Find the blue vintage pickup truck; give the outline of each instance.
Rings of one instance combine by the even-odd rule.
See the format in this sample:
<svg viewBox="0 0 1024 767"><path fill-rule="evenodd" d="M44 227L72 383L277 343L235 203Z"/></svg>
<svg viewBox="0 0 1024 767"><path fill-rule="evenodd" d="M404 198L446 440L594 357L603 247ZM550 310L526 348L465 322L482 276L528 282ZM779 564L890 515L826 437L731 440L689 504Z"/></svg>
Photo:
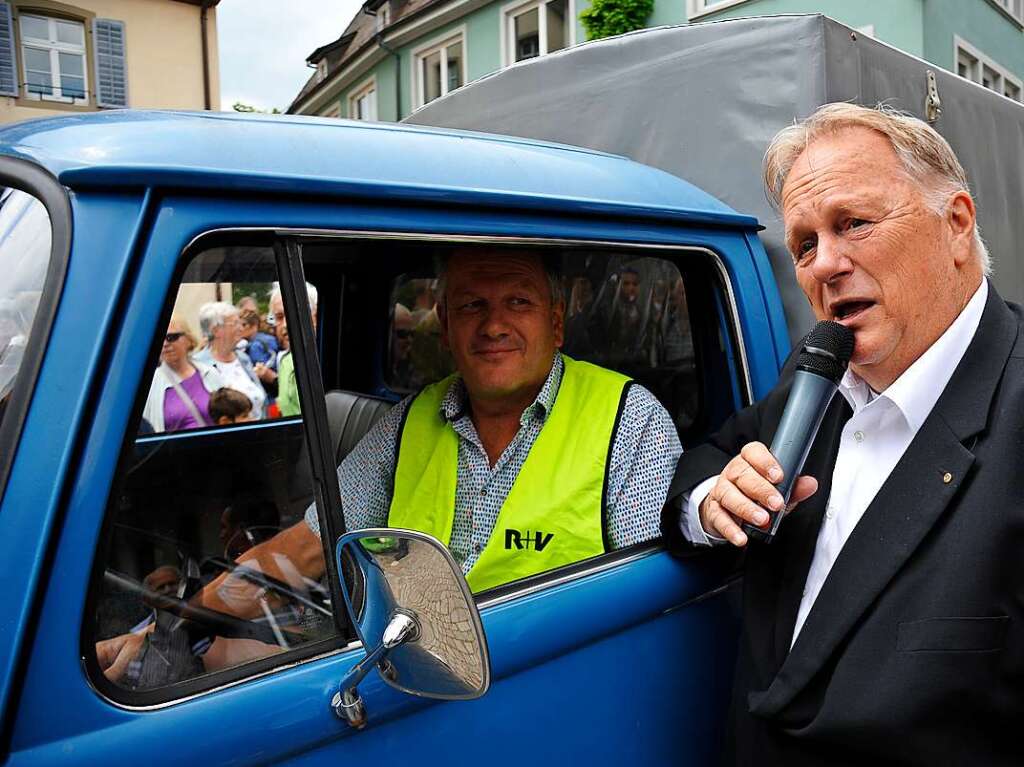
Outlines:
<svg viewBox="0 0 1024 767"><path fill-rule="evenodd" d="M345 532L333 469L392 403L450 371L435 312L437 259L454 249L537 248L559 263L567 302L565 352L622 371L647 387L667 407L686 447L772 386L789 345L782 309L754 218L739 214L683 180L616 156L541 142L446 130L282 117L120 112L35 121L0 129L0 505L0 761L6 764L377 764L399 760L428 764L710 764L715 758L736 645L731 563L715 554L675 560L654 540L472 595L435 546L415 536L352 537L337 559L334 545ZM382 592L398 602L442 576L461 605L474 667L468 694L447 693L392 648L447 637L444 616L429 626L370 625ZM188 390L199 408L182 407L185 384L202 386L197 336L264 393L252 399L252 419L217 423L197 389ZM312 503L323 532L323 578L300 577L287 560L272 573L241 565L249 548L299 523ZM389 588L385 575L422 551L438 557L420 579L408 568L401 589ZM218 583L224 611L198 606L195 594ZM251 369L234 350L261 351L257 331L271 355ZM370 649L379 667L357 681L351 674ZM436 671L457 667L435 653ZM256 607L248 612L230 608L236 598ZM362 719L341 710L358 702Z"/></svg>

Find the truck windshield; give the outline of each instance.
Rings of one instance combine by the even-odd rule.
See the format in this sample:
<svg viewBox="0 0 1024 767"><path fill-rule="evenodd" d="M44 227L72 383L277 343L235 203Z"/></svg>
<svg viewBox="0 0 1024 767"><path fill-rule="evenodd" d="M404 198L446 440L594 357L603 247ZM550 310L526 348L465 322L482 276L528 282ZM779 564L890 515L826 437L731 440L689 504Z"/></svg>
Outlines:
<svg viewBox="0 0 1024 767"><path fill-rule="evenodd" d="M29 343L32 324L38 310L51 252L51 224L46 210L41 202L27 193L12 189L4 189L0 194L0 274L4 275L0 281L0 424L2 424Z"/></svg>

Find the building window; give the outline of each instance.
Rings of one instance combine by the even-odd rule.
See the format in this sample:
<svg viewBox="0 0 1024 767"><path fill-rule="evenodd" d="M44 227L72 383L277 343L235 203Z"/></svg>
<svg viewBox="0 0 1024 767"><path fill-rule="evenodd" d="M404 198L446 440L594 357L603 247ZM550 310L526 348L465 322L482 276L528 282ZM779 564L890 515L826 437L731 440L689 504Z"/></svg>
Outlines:
<svg viewBox="0 0 1024 767"><path fill-rule="evenodd" d="M317 82L321 82L327 77L328 71L328 67L326 57L317 62Z"/></svg>
<svg viewBox="0 0 1024 767"><path fill-rule="evenodd" d="M426 104L462 86L465 81L465 62L463 36L461 32L456 35L432 42L414 52L414 77L416 92L416 107Z"/></svg>
<svg viewBox="0 0 1024 767"><path fill-rule="evenodd" d="M563 49L569 45L573 16L569 11L569 0L548 0L548 2L531 2L516 5L506 9L504 15L504 59L506 65Z"/></svg>
<svg viewBox="0 0 1024 767"><path fill-rule="evenodd" d="M376 27L378 31L382 30L390 24L390 10L389 6L385 4L378 9L376 13Z"/></svg>
<svg viewBox="0 0 1024 767"><path fill-rule="evenodd" d="M1024 25L1024 0L990 0L996 5L1020 23Z"/></svg>
<svg viewBox="0 0 1024 767"><path fill-rule="evenodd" d="M337 118L341 118L341 108L340 103L336 102L325 109L320 116L324 117Z"/></svg>
<svg viewBox="0 0 1024 767"><path fill-rule="evenodd" d="M955 57L957 74L1011 99L1020 102L1022 95L1022 82L1019 78L959 37L955 37Z"/></svg>
<svg viewBox="0 0 1024 767"><path fill-rule="evenodd" d="M79 104L88 102L88 87L84 25L80 22L21 13L19 20L26 95L30 98L60 101Z"/></svg>
<svg viewBox="0 0 1024 767"><path fill-rule="evenodd" d="M356 120L377 121L377 96L375 79L371 79L361 86L349 96L349 117Z"/></svg>
<svg viewBox="0 0 1024 767"><path fill-rule="evenodd" d="M688 0L688 16L690 20L698 16L717 12L733 6L739 5L749 0Z"/></svg>

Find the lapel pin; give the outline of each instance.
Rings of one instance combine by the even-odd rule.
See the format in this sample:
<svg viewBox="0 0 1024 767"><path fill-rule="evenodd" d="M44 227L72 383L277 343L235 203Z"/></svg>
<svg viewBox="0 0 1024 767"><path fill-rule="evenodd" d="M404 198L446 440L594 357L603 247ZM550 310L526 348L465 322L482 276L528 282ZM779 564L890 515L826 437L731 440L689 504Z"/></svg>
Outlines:
<svg viewBox="0 0 1024 767"><path fill-rule="evenodd" d="M948 484L952 481L953 477L952 473L948 472L946 472L943 476L943 483Z"/></svg>

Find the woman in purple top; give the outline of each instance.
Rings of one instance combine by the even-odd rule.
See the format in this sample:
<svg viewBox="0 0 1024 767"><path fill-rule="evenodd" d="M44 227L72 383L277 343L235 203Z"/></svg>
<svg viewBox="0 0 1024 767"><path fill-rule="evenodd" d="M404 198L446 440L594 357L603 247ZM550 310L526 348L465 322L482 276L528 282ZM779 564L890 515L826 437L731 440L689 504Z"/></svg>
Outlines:
<svg viewBox="0 0 1024 767"><path fill-rule="evenodd" d="M192 360L190 354L197 344L188 327L178 316L171 317L161 350L161 364L155 372L143 415L155 432L174 431L204 427L212 424L208 411L210 393L223 386L223 380L215 369Z"/></svg>

